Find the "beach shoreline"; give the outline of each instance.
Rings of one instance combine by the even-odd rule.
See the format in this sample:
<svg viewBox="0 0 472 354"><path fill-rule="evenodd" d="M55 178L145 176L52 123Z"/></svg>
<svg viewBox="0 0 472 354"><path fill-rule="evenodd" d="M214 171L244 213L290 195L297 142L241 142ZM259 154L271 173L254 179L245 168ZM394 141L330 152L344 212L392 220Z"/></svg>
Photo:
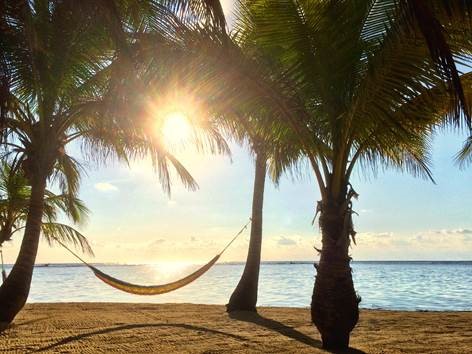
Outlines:
<svg viewBox="0 0 472 354"><path fill-rule="evenodd" d="M167 352L234 352L238 353L253 352L322 352L319 334L310 322L310 314L308 308L264 307L258 309L258 314L249 313L227 314L223 305L123 303L35 303L27 305L17 317L12 325L0 334L0 353L47 352L142 353ZM382 353L420 352L439 353L464 353L472 349L472 312L450 312L371 310L361 310L359 323L351 337L351 352Z"/></svg>

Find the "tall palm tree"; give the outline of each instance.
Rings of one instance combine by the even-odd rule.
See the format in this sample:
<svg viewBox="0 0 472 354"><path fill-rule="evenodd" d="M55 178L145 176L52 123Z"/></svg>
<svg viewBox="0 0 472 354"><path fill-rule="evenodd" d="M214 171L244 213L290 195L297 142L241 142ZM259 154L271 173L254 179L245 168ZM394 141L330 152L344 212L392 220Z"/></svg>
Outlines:
<svg viewBox="0 0 472 354"><path fill-rule="evenodd" d="M81 248L83 252L93 255L92 249L85 236L72 226L57 221L58 217L61 213L68 217L74 224L82 224L87 218L89 211L82 201L76 197L62 194L58 195L50 191L46 190L45 197L43 219L41 230L42 235L49 244L53 244L58 240ZM6 241L10 241L13 235L19 231L23 230L27 215L31 190L26 179L20 170L14 170L7 162L3 162L0 172L0 248Z"/></svg>
<svg viewBox="0 0 472 354"><path fill-rule="evenodd" d="M266 134L259 134L255 133L254 125L266 125L264 129L268 129L268 123L260 120L257 123L249 121L254 127L248 128L246 118L240 117L238 123L243 126L248 137L248 143L251 153L254 157L255 172L254 177L251 216L251 226L249 243L247 257L242 275L226 306L227 312L240 311L249 311L256 312L261 257L261 253L263 232L263 207L266 176L268 172L273 182L277 185L282 174L288 169L288 165L293 158L294 149L293 136L288 136L286 131L279 139L274 136L269 139L265 140Z"/></svg>
<svg viewBox="0 0 472 354"><path fill-rule="evenodd" d="M327 348L348 347L350 333L358 321L358 305L360 299L355 292L351 274L349 250L351 240L355 242L355 233L352 218L352 199L358 196L350 183L351 174L356 166L373 168L392 167L431 179L428 158L428 135L446 116L453 121L462 104L467 101L463 92L457 100L449 88L448 76L431 56L431 43L417 38L424 29L418 20L412 20L405 7L380 1L295 1L289 0L273 2L261 0L240 3L237 29L266 52L271 53L271 61L266 63L272 70L272 79L287 80L291 83L285 91L286 97L293 97L294 91L300 100L291 100L293 109L286 119L299 136L304 154L310 162L322 196L317 209L322 237L322 242L311 306L312 320L322 335L323 345ZM457 27L466 26L466 31L456 30L457 16L451 21L446 21L442 33L455 59L466 61L471 49L470 37L471 31L470 24L459 23ZM439 1L427 9L437 18L447 18L456 14L447 12Z"/></svg>
<svg viewBox="0 0 472 354"><path fill-rule="evenodd" d="M233 112L219 113L230 121L233 128L231 133L240 143L248 145L249 150L254 159L254 178L251 217L251 229L247 257L242 275L226 306L228 312L239 311L251 311L256 312L261 256L263 229L263 207L266 176L268 173L273 182L277 185L282 174L289 170L295 155L299 155L299 149L292 133L272 116L271 110L261 109L266 104L258 101L248 103L246 97L241 97L245 102L240 102L237 115ZM255 56L260 57L263 53L258 53L249 45L240 41L237 36L233 36L231 40L237 48L241 49L240 54L249 60Z"/></svg>
<svg viewBox="0 0 472 354"><path fill-rule="evenodd" d="M10 323L24 305L28 296L41 231L47 182L57 183L63 194L75 195L79 187L80 168L76 160L67 153L66 146L72 142L81 142L86 156L102 162L114 157L124 160L150 153L164 188L170 190L168 163L172 164L187 187L196 187L195 182L178 160L170 154L160 140L152 136L137 114L141 99L128 90L132 84L138 85L138 73L144 72L149 62L139 65L136 56L140 33L160 30L161 45L172 30L174 16L187 22L196 21L224 25L220 3L200 0L176 1L11 1L1 0L0 5L0 68L1 90L0 94L2 145L8 158L14 161L14 168L21 168L31 187L31 193L20 252L7 280L0 290L0 322ZM127 109L133 99L132 109ZM159 60L155 57L154 64Z"/></svg>
<svg viewBox="0 0 472 354"><path fill-rule="evenodd" d="M267 161L268 157L267 153L268 147L264 142L262 138L257 136L254 121L250 128L246 127L244 135L247 137L250 150L254 156L255 171L253 188L250 235L247 257L243 273L226 306L227 312L240 311L256 311L261 256L263 217L263 206L265 183L267 171Z"/></svg>

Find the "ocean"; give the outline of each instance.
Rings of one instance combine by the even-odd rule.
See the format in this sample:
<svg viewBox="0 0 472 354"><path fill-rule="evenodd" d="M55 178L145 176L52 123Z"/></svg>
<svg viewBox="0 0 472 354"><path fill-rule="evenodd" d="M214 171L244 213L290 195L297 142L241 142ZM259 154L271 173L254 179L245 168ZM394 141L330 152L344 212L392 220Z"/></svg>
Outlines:
<svg viewBox="0 0 472 354"><path fill-rule="evenodd" d="M372 262L352 262L354 282L357 292L362 298L360 307L371 309L441 311L472 311L472 262ZM89 269L84 266L75 264L52 265L35 267L29 302L132 302L225 304L237 283L245 265L238 263L219 263L194 283L171 293L154 296L140 296L124 293L108 286L97 279ZM258 306L309 307L315 274L312 262L266 262L261 265ZM166 263L153 265L97 265L102 271L125 281L147 285L159 284L173 281L195 270L198 266Z"/></svg>

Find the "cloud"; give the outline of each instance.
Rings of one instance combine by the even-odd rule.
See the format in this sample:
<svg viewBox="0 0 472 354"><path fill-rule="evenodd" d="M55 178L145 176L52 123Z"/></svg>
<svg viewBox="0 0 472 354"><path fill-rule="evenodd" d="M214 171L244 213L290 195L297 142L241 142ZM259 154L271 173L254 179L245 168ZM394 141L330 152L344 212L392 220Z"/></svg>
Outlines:
<svg viewBox="0 0 472 354"><path fill-rule="evenodd" d="M472 230L465 228L457 228L455 229L446 229L426 231L417 235L415 240L431 243L442 243L447 246L453 244L462 242L462 245L464 245L472 242Z"/></svg>
<svg viewBox="0 0 472 354"><path fill-rule="evenodd" d="M384 232L380 233L376 233L374 237L381 238L389 238L393 236L393 233L391 232Z"/></svg>
<svg viewBox="0 0 472 354"><path fill-rule="evenodd" d="M470 229L458 228L456 229L447 229L435 230L431 231L432 233L445 235L450 234L464 234L462 235L468 234L472 234L472 230Z"/></svg>
<svg viewBox="0 0 472 354"><path fill-rule="evenodd" d="M394 235L392 232L381 232L377 233L373 232L367 232L363 233L358 233L356 236L356 240L358 243L365 244L375 244L384 245L388 242L389 242L393 239Z"/></svg>
<svg viewBox="0 0 472 354"><path fill-rule="evenodd" d="M452 234L453 233L465 235L472 235L472 230L470 229L454 229L456 230L452 230Z"/></svg>
<svg viewBox="0 0 472 354"><path fill-rule="evenodd" d="M299 244L294 240L292 238L284 237L280 237L277 242L278 245L285 246L290 246Z"/></svg>
<svg viewBox="0 0 472 354"><path fill-rule="evenodd" d="M455 259L470 258L471 247L472 243L472 233L470 228L453 228L447 229L426 230L412 234L410 233L399 233L385 232L377 233L373 232L359 233L356 238L357 242L360 247L354 247L353 250L359 258L372 258L372 254L375 254L377 259Z"/></svg>
<svg viewBox="0 0 472 354"><path fill-rule="evenodd" d="M95 189L101 192L109 192L118 191L118 187L110 183L106 182L99 182L94 185L94 187Z"/></svg>
<svg viewBox="0 0 472 354"><path fill-rule="evenodd" d="M158 239L156 240L155 240L149 243L147 247L150 248L159 247L164 243L167 241L164 239Z"/></svg>

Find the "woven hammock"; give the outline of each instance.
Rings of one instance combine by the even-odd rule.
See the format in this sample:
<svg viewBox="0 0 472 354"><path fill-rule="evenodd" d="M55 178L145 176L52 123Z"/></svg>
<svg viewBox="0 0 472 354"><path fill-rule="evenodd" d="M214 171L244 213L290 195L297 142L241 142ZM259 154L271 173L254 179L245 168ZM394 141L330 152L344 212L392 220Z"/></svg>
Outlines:
<svg viewBox="0 0 472 354"><path fill-rule="evenodd" d="M105 283L119 290L136 295L157 295L167 293L176 290L185 286L197 279L205 273L216 263L220 256L220 254L216 256L209 262L191 274L181 279L167 284L146 286L129 283L115 278L105 273L94 267L89 265L89 267L97 277Z"/></svg>
<svg viewBox="0 0 472 354"><path fill-rule="evenodd" d="M137 295L157 295L167 293L176 290L185 286L196 280L204 274L217 262L220 257L226 250L247 227L251 221L250 219L244 226L225 247L221 252L200 268L192 273L183 278L173 282L165 284L145 286L126 282L113 277L101 271L85 261L58 239L55 240L85 265L90 268L96 277L108 285L125 292Z"/></svg>

